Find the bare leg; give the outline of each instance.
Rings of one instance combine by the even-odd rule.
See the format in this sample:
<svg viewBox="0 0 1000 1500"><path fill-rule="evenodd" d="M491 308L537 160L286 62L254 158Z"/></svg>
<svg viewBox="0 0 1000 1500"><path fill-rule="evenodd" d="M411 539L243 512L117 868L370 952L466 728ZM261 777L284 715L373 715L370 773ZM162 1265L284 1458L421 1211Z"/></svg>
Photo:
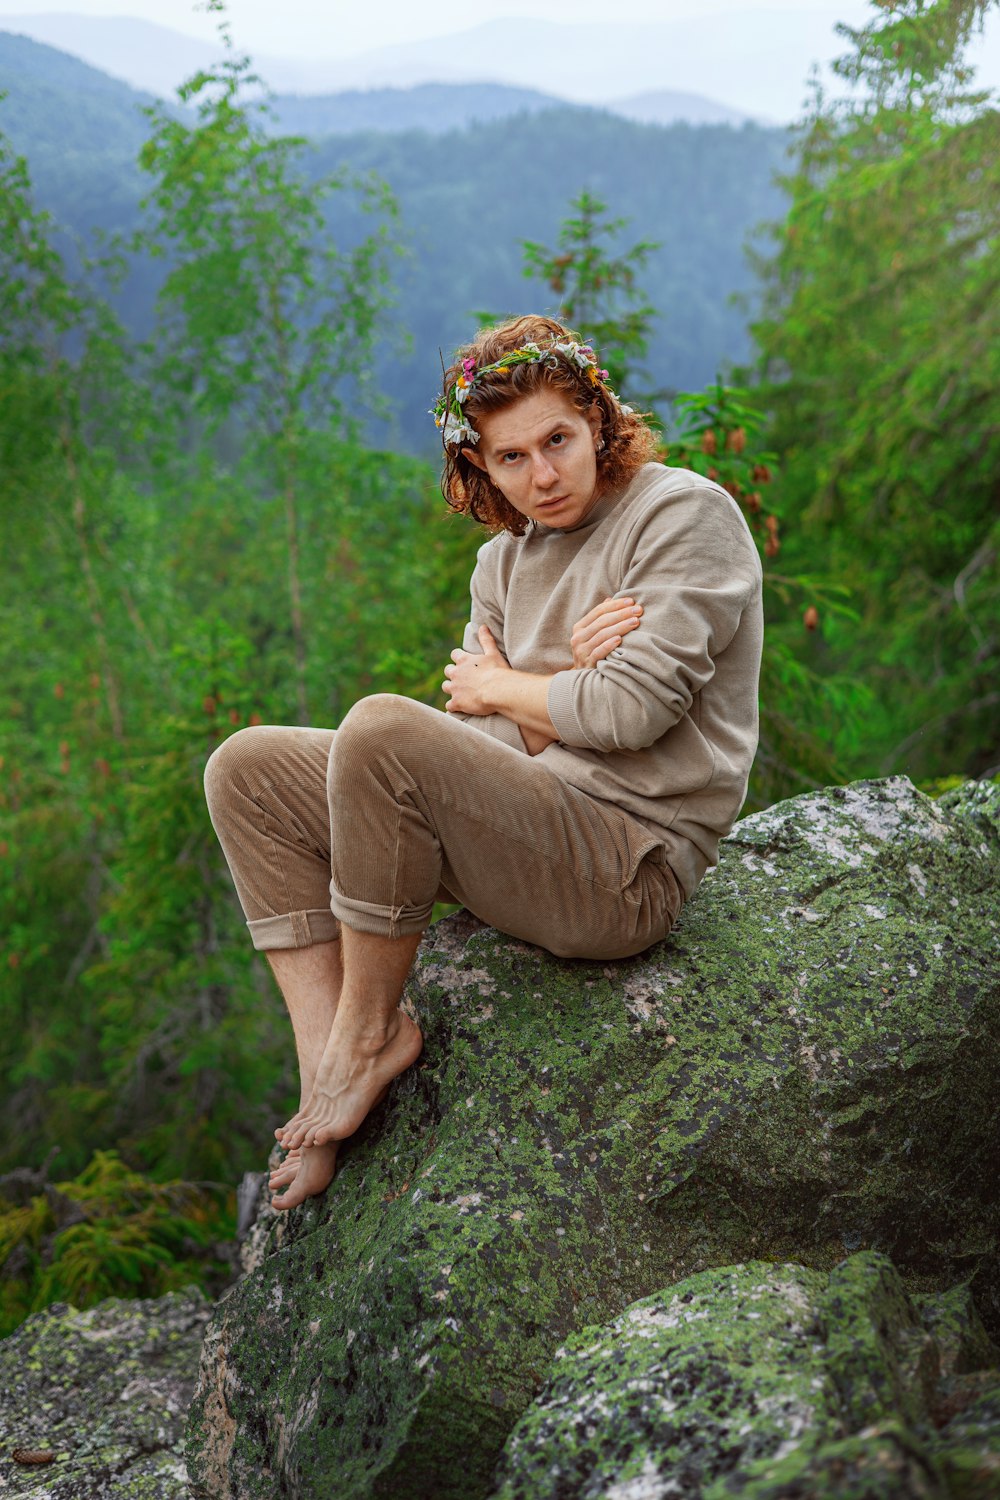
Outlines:
<svg viewBox="0 0 1000 1500"><path fill-rule="evenodd" d="M326 1046L337 1010L343 981L343 964L340 941L330 941L303 948L274 950L265 955L273 971L289 1012L294 1034L300 1072L301 1099L307 1099L312 1089L317 1068Z"/></svg>
<svg viewBox="0 0 1000 1500"><path fill-rule="evenodd" d="M344 980L333 1026L316 1074L310 1099L277 1135L287 1149L333 1143L354 1134L393 1078L415 1062L423 1047L420 1030L398 1005L420 938L420 934L393 939L364 933L342 926Z"/></svg>
<svg viewBox="0 0 1000 1500"><path fill-rule="evenodd" d="M288 1009L293 1028L300 1073L300 1110L305 1106L312 1093L317 1069L327 1044L339 1001L343 977L341 946L337 940L298 949L273 950L266 954ZM282 1189L290 1190L271 1200L275 1208L287 1208L324 1189L332 1179L335 1170L337 1146L331 1143L307 1151L295 1150L270 1174L269 1185L273 1194Z"/></svg>

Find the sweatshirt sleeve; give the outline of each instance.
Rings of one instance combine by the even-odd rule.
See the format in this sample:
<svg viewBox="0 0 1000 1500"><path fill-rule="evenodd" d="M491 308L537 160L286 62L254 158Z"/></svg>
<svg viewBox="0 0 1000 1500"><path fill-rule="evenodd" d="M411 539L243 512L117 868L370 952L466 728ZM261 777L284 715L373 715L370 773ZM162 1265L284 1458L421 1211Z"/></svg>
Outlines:
<svg viewBox="0 0 1000 1500"><path fill-rule="evenodd" d="M564 745L601 751L641 750L658 740L690 709L695 696L713 676L715 659L732 641L743 613L761 590L761 568L757 549L739 511L729 497L706 487L663 496L649 507L625 542L621 583L615 594L633 598L644 607L640 626L625 637L621 646L594 668L566 670L555 674L548 692L548 713Z"/></svg>
<svg viewBox="0 0 1000 1500"><path fill-rule="evenodd" d="M490 630L502 655L507 659L504 641L504 620L497 582L493 577L491 543L487 542L479 551L477 563L470 582L471 614L463 635L462 649L472 654L481 655L482 650L477 633L480 626L485 624ZM456 713L451 716L522 752L527 753L519 726L501 714L479 715Z"/></svg>

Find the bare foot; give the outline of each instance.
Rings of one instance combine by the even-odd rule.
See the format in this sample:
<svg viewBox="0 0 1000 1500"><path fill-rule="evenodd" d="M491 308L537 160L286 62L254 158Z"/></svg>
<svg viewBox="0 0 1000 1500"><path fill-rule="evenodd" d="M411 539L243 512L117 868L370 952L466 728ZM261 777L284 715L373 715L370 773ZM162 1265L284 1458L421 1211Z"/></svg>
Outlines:
<svg viewBox="0 0 1000 1500"><path fill-rule="evenodd" d="M302 1157L301 1151L297 1150L288 1153L282 1161L269 1174L269 1188L274 1191L291 1183L297 1175L301 1165Z"/></svg>
<svg viewBox="0 0 1000 1500"><path fill-rule="evenodd" d="M270 1173L268 1185L273 1195L295 1183L303 1167L304 1159L309 1158L309 1169L294 1192L282 1194L280 1202L272 1195L272 1206L284 1210L294 1207L306 1197L322 1192L332 1179L335 1171L339 1142L332 1142L327 1145L292 1149ZM387 1085L375 1101L373 1108L383 1101L388 1093Z"/></svg>
<svg viewBox="0 0 1000 1500"><path fill-rule="evenodd" d="M271 1172L269 1178L269 1186L273 1189L293 1180L298 1171L301 1160L301 1148L296 1148L289 1151L278 1165ZM385 1085L373 1103L372 1110L384 1101L389 1091L389 1085ZM288 1128L286 1125L275 1129L274 1134L279 1143ZM299 1115L305 1115L306 1105L300 1104Z"/></svg>
<svg viewBox="0 0 1000 1500"><path fill-rule="evenodd" d="M288 1210L300 1204L308 1197L322 1193L335 1176L338 1145L335 1141L330 1143L303 1150L295 1177L283 1193L272 1195L272 1207L278 1210Z"/></svg>
<svg viewBox="0 0 1000 1500"><path fill-rule="evenodd" d="M287 1151L345 1139L358 1129L370 1111L385 1093L391 1080L406 1070L420 1055L424 1041L418 1026L404 1011L396 1010L392 1025L383 1038L371 1039L336 1036L336 1021L330 1035L331 1060L324 1059L319 1068L308 1105L298 1113L276 1134Z"/></svg>

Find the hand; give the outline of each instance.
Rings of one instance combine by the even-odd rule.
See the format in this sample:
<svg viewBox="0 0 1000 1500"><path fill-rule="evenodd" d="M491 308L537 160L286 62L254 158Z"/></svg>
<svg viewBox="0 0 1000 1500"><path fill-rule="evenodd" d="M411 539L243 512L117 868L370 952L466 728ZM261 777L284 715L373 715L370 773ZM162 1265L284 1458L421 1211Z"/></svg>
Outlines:
<svg viewBox="0 0 1000 1500"><path fill-rule="evenodd" d="M639 626L642 607L629 598L605 598L574 626L571 638L574 668L594 667L620 645L624 635Z"/></svg>
<svg viewBox="0 0 1000 1500"><path fill-rule="evenodd" d="M495 711L489 697L490 682L498 672L510 673L511 669L500 652L488 627L480 626L477 635L483 650L483 655L472 654L460 649L453 650L451 654L453 665L445 667L445 680L441 687L449 700L446 705L446 711L468 713L474 715L486 715Z"/></svg>

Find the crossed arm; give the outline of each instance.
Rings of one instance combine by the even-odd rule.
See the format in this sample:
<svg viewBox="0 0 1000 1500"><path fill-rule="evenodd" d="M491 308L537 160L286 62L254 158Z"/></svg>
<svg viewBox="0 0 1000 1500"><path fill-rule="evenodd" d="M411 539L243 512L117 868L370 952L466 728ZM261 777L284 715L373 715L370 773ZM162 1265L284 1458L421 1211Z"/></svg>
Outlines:
<svg viewBox="0 0 1000 1500"><path fill-rule="evenodd" d="M487 625L479 627L478 638L483 649L481 655L458 649L451 652L452 665L446 667L443 690L448 698L446 710L479 716L499 713L519 726L528 753L534 756L559 737L547 710L549 686L555 674L534 674L513 670L500 652ZM619 645L624 635L638 626L643 607L630 598L605 598L574 626L570 641L574 668L594 667Z"/></svg>

